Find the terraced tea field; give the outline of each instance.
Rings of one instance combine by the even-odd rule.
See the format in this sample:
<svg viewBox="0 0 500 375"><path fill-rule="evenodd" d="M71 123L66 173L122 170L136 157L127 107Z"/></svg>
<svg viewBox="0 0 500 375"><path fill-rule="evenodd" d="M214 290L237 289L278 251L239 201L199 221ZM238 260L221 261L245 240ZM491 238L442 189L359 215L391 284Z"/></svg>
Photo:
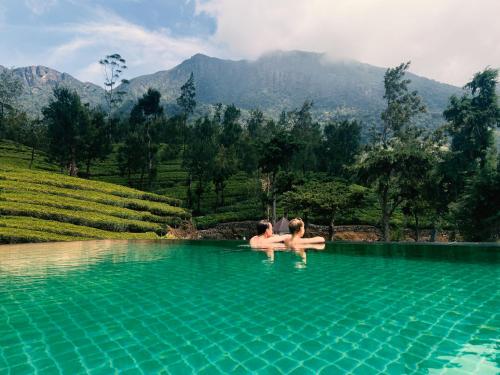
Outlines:
<svg viewBox="0 0 500 375"><path fill-rule="evenodd" d="M168 226L175 226L190 218L190 213L179 206L180 200L156 194L99 181L87 180L68 176L54 172L24 169L0 159L0 242L6 243L21 242L59 241L93 239L144 239L159 238L167 234Z"/></svg>

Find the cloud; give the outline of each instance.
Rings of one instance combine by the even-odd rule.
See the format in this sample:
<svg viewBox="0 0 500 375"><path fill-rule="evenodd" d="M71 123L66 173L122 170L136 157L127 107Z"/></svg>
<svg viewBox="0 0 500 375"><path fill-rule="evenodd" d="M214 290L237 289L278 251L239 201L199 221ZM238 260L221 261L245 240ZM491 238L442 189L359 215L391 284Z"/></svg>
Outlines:
<svg viewBox="0 0 500 375"><path fill-rule="evenodd" d="M271 2L266 0L253 0L250 4L245 0L196 0L196 13L205 13L217 20L217 30L211 40L213 44L223 46L229 55L245 58L255 58L268 51L279 49L285 50L298 49L328 53L332 58L350 58L381 66L394 66L403 61L412 60L412 71L418 74L460 86L467 82L474 73L489 65L500 66L500 24L497 20L500 9L500 3L496 0L485 0L474 2L466 0L378 0L275 0Z"/></svg>
<svg viewBox="0 0 500 375"><path fill-rule="evenodd" d="M30 9L32 13L36 15L40 15L46 13L49 9L53 7L57 4L57 0L25 0L25 5Z"/></svg>
<svg viewBox="0 0 500 375"><path fill-rule="evenodd" d="M168 29L149 30L143 27L128 21L105 9L98 9L95 13L94 21L69 24L53 28L61 33L72 35L72 39L54 47L49 50L45 59L50 66L60 66L62 61L66 65L70 64L83 66L75 74L76 78L97 83L103 81L102 72L96 67L96 61L108 54L119 53L127 60L128 69L127 76L131 77L135 75L149 73L170 68L181 62L186 58L199 52L214 55L218 54L218 49L208 41L196 38L173 36Z"/></svg>

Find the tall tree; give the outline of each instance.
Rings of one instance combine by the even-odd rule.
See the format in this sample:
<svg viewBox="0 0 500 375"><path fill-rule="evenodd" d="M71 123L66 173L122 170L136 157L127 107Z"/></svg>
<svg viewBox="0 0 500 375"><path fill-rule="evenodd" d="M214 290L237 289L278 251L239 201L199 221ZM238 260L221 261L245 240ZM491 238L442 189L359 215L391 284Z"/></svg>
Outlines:
<svg viewBox="0 0 500 375"><path fill-rule="evenodd" d="M496 85L499 71L489 68L475 74L471 82L465 85L466 92L462 97L452 96L449 104L443 115L448 122L448 133L451 137L451 155L448 168L456 171L451 182L455 200L463 190L467 180L473 176L478 167L484 168L489 149L494 145L493 129L500 126L500 109L496 92Z"/></svg>
<svg viewBox="0 0 500 375"><path fill-rule="evenodd" d="M181 94L177 99L177 103L181 108L184 115L188 117L193 113L196 106L196 99L195 101L196 93L194 81L194 76L192 71L188 79L181 87Z"/></svg>
<svg viewBox="0 0 500 375"><path fill-rule="evenodd" d="M82 158L86 167L86 177L90 179L90 168L93 162L97 160L103 160L111 153L112 149L111 139L109 136L109 122L106 122L105 115L102 111L94 109L95 110L90 110L90 120L88 126L85 130L85 132L82 136L83 149L82 150Z"/></svg>
<svg viewBox="0 0 500 375"><path fill-rule="evenodd" d="M57 160L62 168L66 166L69 175L76 176L78 172L78 162L81 158L84 146L83 140L90 122L88 110L81 103L80 98L77 93L66 88L54 88L54 98L50 102L42 111L44 119L48 125L49 151L51 158Z"/></svg>
<svg viewBox="0 0 500 375"><path fill-rule="evenodd" d="M318 164L317 155L320 143L321 135L321 129L319 124L313 121L311 111L313 104L311 101L305 101L301 108L295 110L288 114L288 119L291 124L292 141L296 144L296 151L293 160L294 166L304 174L308 171L313 171L317 169Z"/></svg>
<svg viewBox="0 0 500 375"><path fill-rule="evenodd" d="M387 104L386 109L382 112L381 117L383 124L379 139L384 147L388 147L391 139L404 137L405 133L412 124L412 118L419 114L427 111L417 91L409 91L408 85L412 82L408 79L404 79L405 74L410 65L410 61L401 64L395 68L388 68L384 76L384 85L385 91L384 98Z"/></svg>
<svg viewBox="0 0 500 375"><path fill-rule="evenodd" d="M464 193L460 197L454 208L456 218L460 232L467 241L498 241L500 238L500 168L494 150L491 150L482 167L478 167L475 175L467 180Z"/></svg>
<svg viewBox="0 0 500 375"><path fill-rule="evenodd" d="M324 127L324 137L319 155L323 169L330 174L334 176L345 176L347 167L354 164L356 155L359 154L361 142L361 127L357 121L352 121L345 120L338 122L331 122Z"/></svg>
<svg viewBox="0 0 500 375"><path fill-rule="evenodd" d="M195 123L192 130L192 134L189 138L189 143L183 155L183 168L185 168L190 176L190 180L196 181L196 185L195 192L197 200L196 205L196 212L201 213L201 200L202 196L205 191L208 184L212 178L214 160L217 154L217 130L213 120L205 116L203 119L198 119ZM188 194L192 193L190 184L188 187Z"/></svg>
<svg viewBox="0 0 500 375"><path fill-rule="evenodd" d="M129 132L128 137L131 139L125 140L125 145L135 145L141 149L144 156L138 159L144 163L140 168L141 174L141 186L145 172L147 173L149 186L150 188L156 175L156 167L157 155L159 148L159 139L158 135L165 122L163 115L163 109L160 103L161 95L157 90L149 88L147 92L141 97L133 108L130 115L129 122ZM130 164L126 155L123 155L119 158L126 164ZM127 147L122 147L120 152L128 152ZM121 171L129 169L122 166Z"/></svg>
<svg viewBox="0 0 500 375"><path fill-rule="evenodd" d="M408 86L411 80L404 79L404 75L410 63L404 63L395 68L389 68L384 75L385 98L387 102L387 107L382 113L383 127L376 141L367 152L363 154L358 162L359 176L365 181L374 186L381 208L381 222L383 240L390 241L390 221L393 214L405 199L404 186L412 175L418 176L421 170L421 166L426 159L426 155L415 151L420 149L413 144L419 137L419 132L412 124L413 117L426 111L417 91L409 92Z"/></svg>
<svg viewBox="0 0 500 375"><path fill-rule="evenodd" d="M99 61L103 68L105 79L104 83L105 91L105 98L108 110L108 117L111 117L111 114L123 100L124 91L116 91L118 84L126 84L130 81L120 78L127 68L126 61L119 53L113 53L115 54L108 55Z"/></svg>
<svg viewBox="0 0 500 375"><path fill-rule="evenodd" d="M45 143L47 131L47 125L39 118L34 119L27 119L23 122L23 126L21 130L22 143L28 146L31 150L31 154L29 168L32 168L36 153L37 150Z"/></svg>
<svg viewBox="0 0 500 375"><path fill-rule="evenodd" d="M222 131L220 137L220 143L227 148L232 146L236 146L239 141L242 134L242 128L239 119L241 115L241 112L233 103L225 108L224 113L222 124Z"/></svg>
<svg viewBox="0 0 500 375"><path fill-rule="evenodd" d="M189 116L193 114L197 104L195 99L196 95L196 90L194 80L194 76L192 71L188 79L181 87L181 91L180 96L176 99L177 103L181 109L181 120L182 146L182 150L184 151L189 131L188 126L188 120Z"/></svg>
<svg viewBox="0 0 500 375"><path fill-rule="evenodd" d="M271 132L269 140L262 145L259 162L259 166L263 174L262 183L262 188L267 208L267 216L271 217L272 223L276 222L276 204L279 191L278 189L277 178L280 171L289 171L295 151L297 150L297 145L292 141L290 133L283 129L278 128L273 135Z"/></svg>

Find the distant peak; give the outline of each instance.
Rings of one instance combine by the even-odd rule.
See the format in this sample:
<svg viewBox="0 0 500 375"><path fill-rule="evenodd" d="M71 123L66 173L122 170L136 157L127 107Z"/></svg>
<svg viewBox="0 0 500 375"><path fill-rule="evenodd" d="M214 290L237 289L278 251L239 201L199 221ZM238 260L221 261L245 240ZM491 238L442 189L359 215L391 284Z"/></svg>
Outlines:
<svg viewBox="0 0 500 375"><path fill-rule="evenodd" d="M207 59L211 59L212 57L205 55L201 53L198 53L194 55L188 60L196 60Z"/></svg>

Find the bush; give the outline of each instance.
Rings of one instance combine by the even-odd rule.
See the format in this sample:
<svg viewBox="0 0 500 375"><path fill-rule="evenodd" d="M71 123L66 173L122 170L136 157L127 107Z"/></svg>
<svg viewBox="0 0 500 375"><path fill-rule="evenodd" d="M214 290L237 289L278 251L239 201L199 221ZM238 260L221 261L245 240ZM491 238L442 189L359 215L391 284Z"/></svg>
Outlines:
<svg viewBox="0 0 500 375"><path fill-rule="evenodd" d="M29 217L19 217L5 216L0 218L0 227L7 228L13 228L30 232L35 231L50 234L48 233L72 237L73 240L84 239L157 239L160 238L153 232L140 233L120 232L114 232L88 227L55 221L40 219Z"/></svg>
<svg viewBox="0 0 500 375"><path fill-rule="evenodd" d="M154 232L158 234L165 232L162 226L158 224L119 218L95 212L77 211L33 204L3 201L0 201L0 211L3 215L20 216L29 216L37 218L64 222L118 232L130 231L131 232Z"/></svg>

